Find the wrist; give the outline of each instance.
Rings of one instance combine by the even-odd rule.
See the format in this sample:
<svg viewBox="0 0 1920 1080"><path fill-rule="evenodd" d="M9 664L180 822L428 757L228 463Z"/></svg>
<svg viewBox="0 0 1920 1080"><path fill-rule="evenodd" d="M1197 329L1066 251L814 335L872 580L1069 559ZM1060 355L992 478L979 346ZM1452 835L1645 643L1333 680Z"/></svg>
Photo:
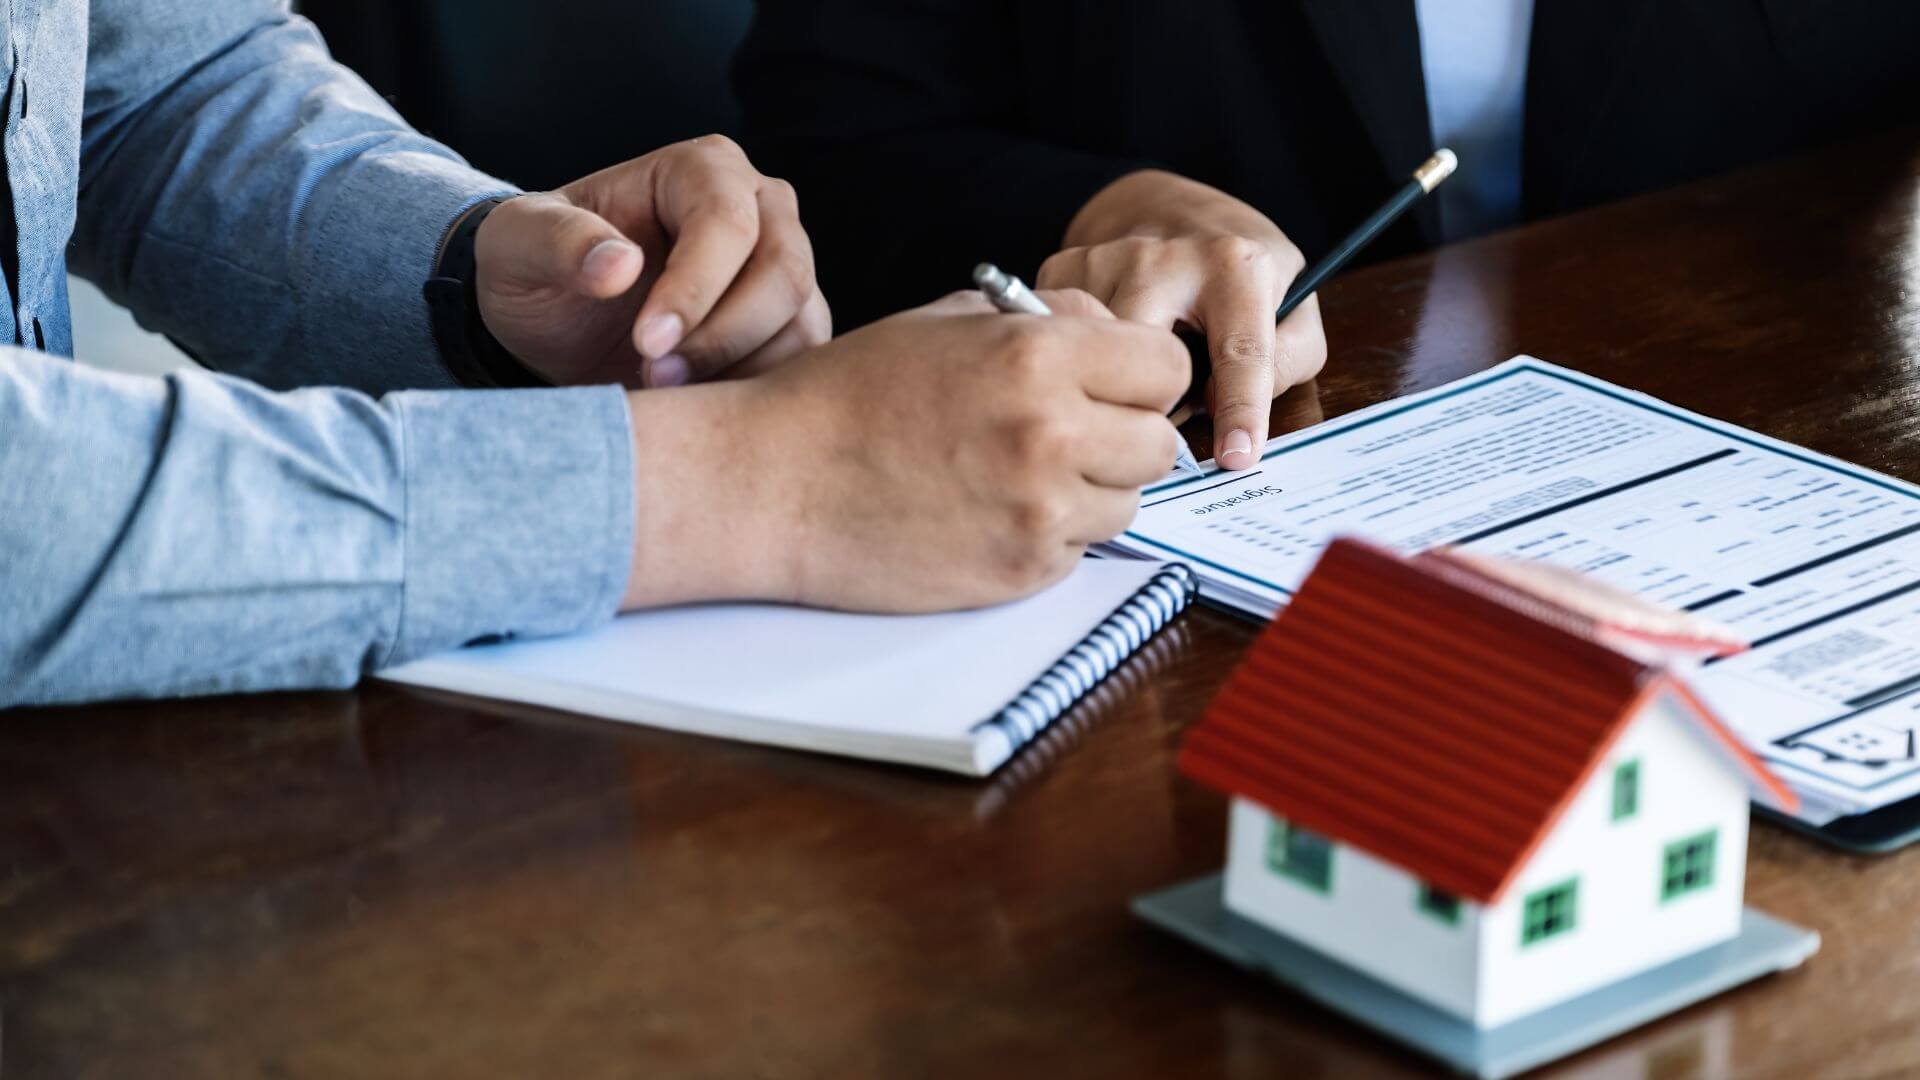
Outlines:
<svg viewBox="0 0 1920 1080"><path fill-rule="evenodd" d="M456 217L442 236L431 275L424 288L435 340L447 369L463 386L483 388L548 386L549 382L527 367L495 338L485 320L479 293L481 235L492 219L492 213L516 196L499 196L480 201Z"/></svg>
<svg viewBox="0 0 1920 1080"><path fill-rule="evenodd" d="M720 600L789 601L795 594L791 561L799 540L791 534L792 504L802 498L780 482L765 446L785 444L758 426L771 412L763 403L766 393L761 380L724 381L626 394L632 420L636 519L632 568L622 610Z"/></svg>

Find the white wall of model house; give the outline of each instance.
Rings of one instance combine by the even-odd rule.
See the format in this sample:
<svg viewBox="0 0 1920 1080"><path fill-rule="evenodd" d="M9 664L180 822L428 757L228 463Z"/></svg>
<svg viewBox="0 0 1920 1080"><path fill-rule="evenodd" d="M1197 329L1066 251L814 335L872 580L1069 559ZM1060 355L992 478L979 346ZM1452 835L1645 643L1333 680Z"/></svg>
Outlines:
<svg viewBox="0 0 1920 1080"><path fill-rule="evenodd" d="M1674 698L1663 698L1632 726L1498 904L1485 913L1479 1022L1490 1027L1737 936L1742 919L1750 794L1748 777ZM1524 899L1535 890L1578 875L1578 916L1573 932L1526 947L1521 944ZM1704 888L1663 900L1664 863L1668 846L1706 833L1714 836L1712 882ZM1639 761L1639 811L1623 821L1611 820L1613 766L1630 759Z"/></svg>
<svg viewBox="0 0 1920 1080"><path fill-rule="evenodd" d="M1254 802L1234 800L1224 901L1234 911L1321 950L1433 1006L1483 1027L1491 1028L1724 940L1738 933L1742 908L1748 813L1747 779L1675 701L1664 697L1643 711L1608 753L1498 904L1485 909L1464 901L1452 925L1419 908L1420 882L1400 868L1352 847L1335 844L1329 886L1324 892L1273 871L1266 852L1275 819ZM1711 885L1663 900L1668 845L1709 833L1715 837ZM1522 942L1527 897L1570 879L1576 881L1573 929L1528 945ZM1615 767L1637 761L1637 807L1624 819L1613 818Z"/></svg>
<svg viewBox="0 0 1920 1080"><path fill-rule="evenodd" d="M1446 925L1416 907L1421 883L1396 866L1353 847L1334 845L1329 888L1325 894L1273 870L1267 862L1268 837L1275 820L1264 808L1248 800L1236 798L1231 809L1224 901L1230 910L1317 949L1445 1011L1471 1020L1479 994L1478 925L1484 914L1471 904L1461 903L1457 925Z"/></svg>

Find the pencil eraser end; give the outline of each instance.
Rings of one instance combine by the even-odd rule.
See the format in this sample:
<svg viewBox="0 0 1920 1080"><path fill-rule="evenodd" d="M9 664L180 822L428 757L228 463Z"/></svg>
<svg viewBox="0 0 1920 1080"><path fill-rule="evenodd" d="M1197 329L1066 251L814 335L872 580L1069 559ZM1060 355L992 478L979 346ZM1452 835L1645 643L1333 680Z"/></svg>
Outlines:
<svg viewBox="0 0 1920 1080"><path fill-rule="evenodd" d="M1455 171L1459 161L1453 151L1445 147L1437 149L1434 153L1415 173L1415 178L1426 192L1430 192Z"/></svg>

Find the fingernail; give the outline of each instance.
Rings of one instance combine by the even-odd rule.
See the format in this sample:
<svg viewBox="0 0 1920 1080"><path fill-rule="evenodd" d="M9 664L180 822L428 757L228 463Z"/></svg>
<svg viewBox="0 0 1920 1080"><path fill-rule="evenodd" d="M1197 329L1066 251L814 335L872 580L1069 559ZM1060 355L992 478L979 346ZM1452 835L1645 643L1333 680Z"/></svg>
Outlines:
<svg viewBox="0 0 1920 1080"><path fill-rule="evenodd" d="M684 358L676 354L670 354L651 361L647 368L647 383L650 388L669 388L683 385L689 381L691 374L691 367Z"/></svg>
<svg viewBox="0 0 1920 1080"><path fill-rule="evenodd" d="M679 314L670 314L650 317L642 326L640 339L641 351L646 355L664 359L669 352L679 344L684 335L684 324Z"/></svg>
<svg viewBox="0 0 1920 1080"><path fill-rule="evenodd" d="M609 239L600 243L590 250L583 262L583 271L586 276L596 279L611 276L632 246L620 240Z"/></svg>
<svg viewBox="0 0 1920 1080"><path fill-rule="evenodd" d="M1233 430L1225 439L1221 453L1222 462L1230 467L1239 468L1251 463L1252 451L1252 441L1249 433L1244 430Z"/></svg>

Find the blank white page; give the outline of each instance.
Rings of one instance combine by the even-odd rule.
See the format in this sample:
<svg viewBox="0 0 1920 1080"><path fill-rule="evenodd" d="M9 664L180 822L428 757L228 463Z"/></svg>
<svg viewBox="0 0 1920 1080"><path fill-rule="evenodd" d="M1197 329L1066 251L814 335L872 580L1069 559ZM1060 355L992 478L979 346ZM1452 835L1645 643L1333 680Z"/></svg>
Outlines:
<svg viewBox="0 0 1920 1080"><path fill-rule="evenodd" d="M762 604L692 606L623 616L599 630L563 638L520 641L457 650L382 673L399 681L655 722L655 717L566 702L607 702L612 697L688 712L800 724L906 739L964 739L976 725L993 717L1147 583L1164 563L1087 558L1067 579L1037 595L998 607L961 613L904 616L862 615Z"/></svg>

